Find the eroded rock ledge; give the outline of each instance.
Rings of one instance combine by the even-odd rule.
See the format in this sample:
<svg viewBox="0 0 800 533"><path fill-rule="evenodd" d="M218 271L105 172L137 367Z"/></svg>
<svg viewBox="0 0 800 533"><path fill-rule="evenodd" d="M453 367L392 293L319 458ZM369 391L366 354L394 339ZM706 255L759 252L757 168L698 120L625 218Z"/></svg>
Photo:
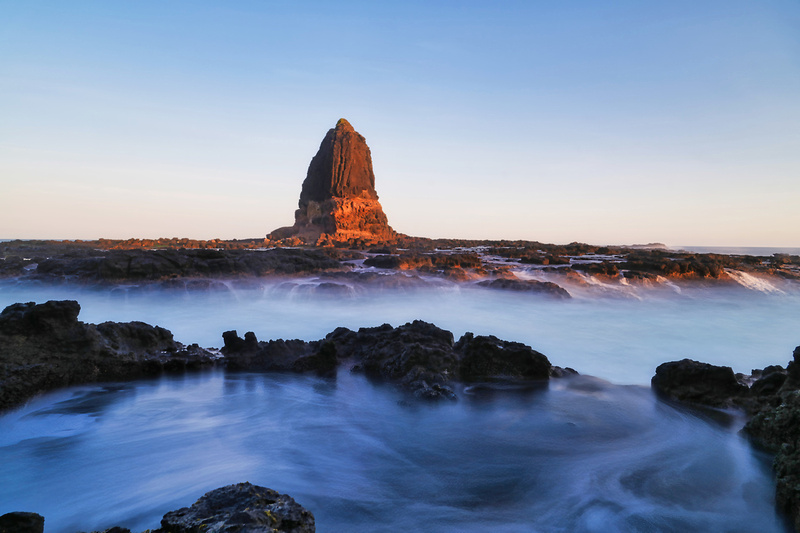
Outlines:
<svg viewBox="0 0 800 533"><path fill-rule="evenodd" d="M0 411L18 405L37 393L61 387L83 383L137 379L157 375L163 372L178 372L209 367L215 364L214 354L195 345L187 346L174 341L171 331L140 322L88 324L78 321L80 306L77 301L50 301L39 305L32 302L12 304L0 312Z"/></svg>
<svg viewBox="0 0 800 533"><path fill-rule="evenodd" d="M12 304L0 313L0 410L15 407L38 393L61 387L85 383L128 380L159 375L164 372L180 372L222 366L230 370L309 372L331 376L341 366L396 383L422 399L455 398L452 382L471 382L487 380L544 380L576 371L552 366L546 356L521 343L467 333L456 342L452 333L422 321L416 321L394 328L388 324L354 331L340 327L318 341L282 340L258 341L254 333L249 331L242 339L235 330L223 333L225 357L195 344L187 346L175 341L170 330L140 322L88 324L78 321L80 306L76 301L51 301L38 305L32 302Z"/></svg>
<svg viewBox="0 0 800 533"><path fill-rule="evenodd" d="M735 374L730 367L712 365L687 359L665 363L658 367L652 381L652 388L662 397L691 404L721 408L735 407L743 410L750 417L741 432L756 445L776 455L772 466L776 475L776 505L780 511L790 517L796 531L800 532L800 345L793 351L793 360L784 368L778 365L772 365L762 369L753 370L751 375Z"/></svg>
<svg viewBox="0 0 800 533"><path fill-rule="evenodd" d="M457 397L451 385L454 381L468 382L503 379L520 380L544 380L576 371L552 366L546 356L521 343L501 340L493 336L477 336L468 332L456 342L452 333L420 319L395 328L388 324L353 331L343 327L338 328L321 340L308 342L297 340L274 340L259 342L253 332L247 332L243 340L235 331L224 332L224 352L229 369L272 371L316 372L322 374L333 374L339 365L346 365L353 371L361 371L368 375L398 383L418 397L432 399Z"/></svg>

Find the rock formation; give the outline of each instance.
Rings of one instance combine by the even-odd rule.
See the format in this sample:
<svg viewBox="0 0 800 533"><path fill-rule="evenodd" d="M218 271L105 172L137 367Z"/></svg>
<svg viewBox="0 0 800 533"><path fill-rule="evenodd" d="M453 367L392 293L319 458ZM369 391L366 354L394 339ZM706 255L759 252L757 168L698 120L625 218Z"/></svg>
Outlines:
<svg viewBox="0 0 800 533"><path fill-rule="evenodd" d="M50 301L42 304L18 303L6 307L0 314L0 410L15 407L37 393L60 387L84 383L133 379L157 375L163 372L179 372L215 366L214 355L195 345L187 347L173 340L172 333L165 329L140 322L88 324L78 321L80 306L76 301Z"/></svg>
<svg viewBox="0 0 800 533"><path fill-rule="evenodd" d="M654 391L665 398L695 405L726 408L734 406L742 408L748 416L752 416L741 431L757 446L775 454L773 465L776 477L776 507L791 520L795 531L800 532L800 423L800 345L793 351L793 360L784 368L778 365L771 365L763 369L755 369L750 376L735 374L730 367L716 366L687 359L665 363L659 366L651 382Z"/></svg>
<svg viewBox="0 0 800 533"><path fill-rule="evenodd" d="M451 332L419 320L394 328L388 324L376 327L360 328L357 332L341 326L318 341L285 340L258 341L253 332L247 332L243 340L235 330L222 333L225 345L222 349L229 370L247 370L307 372L311 371L324 375L334 375L338 364L348 365L351 371L363 372L369 376L396 383L421 399L456 399L452 386L454 381L470 382L499 380L528 382L533 381L547 382L548 378L574 374L573 370L552 366L547 357L524 344L501 340L493 336L476 336L468 332L456 343Z"/></svg>
<svg viewBox="0 0 800 533"><path fill-rule="evenodd" d="M378 199L370 151L363 136L356 132L346 119L340 119L334 128L329 130L309 166L306 178L303 184L294 226L277 229L268 237L275 240L294 236L309 244L323 245L338 242L362 241L366 243L388 242L395 239L396 234L389 225Z"/></svg>
<svg viewBox="0 0 800 533"><path fill-rule="evenodd" d="M190 506L166 513L163 517L160 528L146 531L155 533L315 533L315 517L290 496L265 487L245 482L219 488L208 492ZM14 512L0 516L0 533L43 533L44 517L35 513L25 512ZM132 533L128 528L115 526L96 533Z"/></svg>
<svg viewBox="0 0 800 533"><path fill-rule="evenodd" d="M305 509L291 497L268 488L245 482L220 488L207 493L190 507L170 512L164 515L160 528L152 533L188 533L201 531L211 533L255 532L296 533L315 533L315 519L312 513Z"/></svg>

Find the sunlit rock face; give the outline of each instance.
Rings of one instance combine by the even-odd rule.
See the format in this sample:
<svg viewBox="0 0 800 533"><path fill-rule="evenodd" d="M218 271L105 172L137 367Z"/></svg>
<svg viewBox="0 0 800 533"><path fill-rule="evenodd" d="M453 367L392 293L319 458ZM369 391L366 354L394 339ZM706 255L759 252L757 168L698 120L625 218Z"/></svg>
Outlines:
<svg viewBox="0 0 800 533"><path fill-rule="evenodd" d="M311 161L306 178L303 184L294 226L281 228L272 232L271 239L279 239L294 236L310 244L321 245L359 240L366 242L386 242L394 239L397 235L391 228L378 200L370 150L364 137L354 130L347 120L341 118L334 128L330 129L323 140L317 153Z"/></svg>

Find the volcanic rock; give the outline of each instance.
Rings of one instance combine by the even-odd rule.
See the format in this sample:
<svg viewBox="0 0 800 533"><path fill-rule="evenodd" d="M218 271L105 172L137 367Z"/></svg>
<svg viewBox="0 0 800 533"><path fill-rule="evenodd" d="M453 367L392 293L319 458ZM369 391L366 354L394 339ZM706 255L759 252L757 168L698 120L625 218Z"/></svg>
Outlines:
<svg viewBox="0 0 800 533"><path fill-rule="evenodd" d="M315 519L312 513L304 508L291 497L268 488L247 483L237 483L208 492L190 507L168 512L163 518L158 533L192 533L197 532L220 533L246 532L257 533L313 533L315 529Z"/></svg>
<svg viewBox="0 0 800 533"><path fill-rule="evenodd" d="M748 388L738 382L734 373L730 367L712 365L687 359L663 363L657 367L655 376L651 380L652 387L657 393L675 400L717 407L731 406L733 398L747 394Z"/></svg>
<svg viewBox="0 0 800 533"><path fill-rule="evenodd" d="M501 278L496 279L486 280L477 283L476 285L484 288L505 290L523 292L533 292L545 294L555 298L567 299L571 298L570 293L560 286L552 282L545 282L533 280L524 280Z"/></svg>
<svg viewBox="0 0 800 533"><path fill-rule="evenodd" d="M225 332L223 350L228 370L310 372L333 377L339 364L348 364L351 371L360 371L371 377L396 383L418 397L428 399L456 399L452 386L453 381L473 382L486 380L539 381L546 382L549 378L570 375L576 372L552 366L546 356L521 343L504 341L492 336L476 336L468 332L456 343L451 332L419 319L395 328L386 323L380 326L361 328L355 331L340 326L323 339L314 341L284 340L257 341L253 332L248 332L243 340L235 331Z"/></svg>
<svg viewBox="0 0 800 533"><path fill-rule="evenodd" d="M772 365L760 370L753 370L751 376L735 375L730 367L715 366L687 359L665 363L659 366L651 382L653 388L659 395L683 402L714 407L738 406L752 416L741 431L756 445L776 455L772 466L776 476L776 507L790 518L795 530L800 532L800 389L800 345L793 352L793 359L785 369L778 365Z"/></svg>
<svg viewBox="0 0 800 533"><path fill-rule="evenodd" d="M302 188L294 226L277 229L270 234L270 239L282 239L295 236L310 244L322 245L359 240L368 243L377 243L391 241L396 237L378 200L370 150L364 137L355 131L346 119L340 119L334 128L330 129L323 140L317 153L312 159Z"/></svg>
<svg viewBox="0 0 800 533"><path fill-rule="evenodd" d="M11 512L0 516L0 533L42 533L44 529L44 517L38 514L30 512Z"/></svg>
<svg viewBox="0 0 800 533"><path fill-rule="evenodd" d="M39 305L32 302L12 304L0 313L0 410L16 406L34 394L59 387L84 383L132 379L155 375L167 371L180 371L214 365L213 355L195 345L186 347L174 341L170 331L140 322L89 324L78 321L80 306L76 301L50 301Z"/></svg>

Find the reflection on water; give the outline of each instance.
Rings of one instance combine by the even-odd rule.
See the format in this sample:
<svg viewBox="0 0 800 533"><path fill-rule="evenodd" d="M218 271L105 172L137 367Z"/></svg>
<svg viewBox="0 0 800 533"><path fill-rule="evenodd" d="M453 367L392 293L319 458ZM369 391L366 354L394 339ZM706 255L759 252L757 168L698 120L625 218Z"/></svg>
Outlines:
<svg viewBox="0 0 800 533"><path fill-rule="evenodd" d="M786 531L773 512L773 486L768 464L735 434L736 423L725 425L656 401L646 388L613 386L590 377L556 381L548 387L500 391L476 386L460 392L461 400L454 403L416 403L391 386L374 384L343 371L333 380L303 376L213 373L111 386L78 387L42 397L0 419L0 512L27 510L44 514L48 533L98 529L120 524L137 531L157 526L164 512L186 506L210 489L245 480L288 493L315 513L319 531L494 531L583 532L644 531Z"/></svg>

